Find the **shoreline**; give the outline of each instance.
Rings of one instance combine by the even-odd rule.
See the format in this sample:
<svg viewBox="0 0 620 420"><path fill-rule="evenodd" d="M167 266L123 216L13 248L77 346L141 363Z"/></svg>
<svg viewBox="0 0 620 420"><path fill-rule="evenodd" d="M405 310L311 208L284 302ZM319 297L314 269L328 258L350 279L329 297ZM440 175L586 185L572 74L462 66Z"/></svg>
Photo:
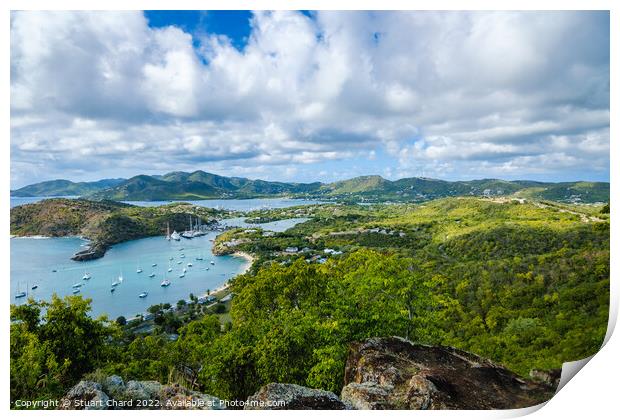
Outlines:
<svg viewBox="0 0 620 420"><path fill-rule="evenodd" d="M238 275L242 275L248 272L253 264L255 257L248 253L241 251L237 251L229 255L231 255L246 260L246 264L242 271ZM227 290L229 287L229 282L227 281L221 285L216 288L212 290L207 294L198 297L207 297L218 293Z"/></svg>

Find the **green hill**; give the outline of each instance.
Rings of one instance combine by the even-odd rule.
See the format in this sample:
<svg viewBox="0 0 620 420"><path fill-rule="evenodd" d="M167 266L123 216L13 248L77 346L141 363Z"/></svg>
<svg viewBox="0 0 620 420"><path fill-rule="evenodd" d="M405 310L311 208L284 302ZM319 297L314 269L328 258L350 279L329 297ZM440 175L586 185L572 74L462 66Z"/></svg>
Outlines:
<svg viewBox="0 0 620 420"><path fill-rule="evenodd" d="M72 195L85 196L91 198L130 201L181 200L274 197L306 198L354 202L362 201L379 202L391 201L398 202L419 202L445 197L468 196L508 196L578 203L609 202L609 182L577 182L549 183L533 181L508 181L497 179L486 179L467 181L452 181L415 177L390 181L376 175L359 177L325 184L319 182L309 183L298 183L276 182L236 177L226 177L202 171L188 172L177 171L161 175L139 175L126 180L105 180L89 183L74 183L64 180L50 181L32 185L10 192L14 196L39 196Z"/></svg>
<svg viewBox="0 0 620 420"><path fill-rule="evenodd" d="M119 178L117 179L105 179L93 182L80 182L76 183L71 181L62 179L47 181L26 186L15 190L11 190L11 196L18 197L40 197L63 196L79 196L91 194L101 190L115 186L126 180Z"/></svg>

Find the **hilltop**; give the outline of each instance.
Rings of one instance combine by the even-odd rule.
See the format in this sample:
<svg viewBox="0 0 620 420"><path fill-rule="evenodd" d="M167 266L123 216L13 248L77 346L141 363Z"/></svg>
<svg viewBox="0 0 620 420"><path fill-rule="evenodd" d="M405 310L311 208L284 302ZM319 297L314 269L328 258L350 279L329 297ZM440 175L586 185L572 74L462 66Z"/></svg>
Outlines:
<svg viewBox="0 0 620 420"><path fill-rule="evenodd" d="M495 179L487 179L467 181L452 181L415 177L390 181L377 175L363 176L331 183L297 183L277 182L236 177L226 177L198 170L193 172L173 172L162 175L138 175L128 179L103 180L89 183L74 183L65 180L51 181L31 185L12 191L11 196L39 196L80 195L88 198L124 201L187 200L214 199L238 199L272 197L306 198L333 201L364 202L421 202L445 197L468 196L510 196L566 202L583 203L609 202L609 182L573 182L551 183L524 180L510 181Z"/></svg>
<svg viewBox="0 0 620 420"><path fill-rule="evenodd" d="M91 259L101 257L111 245L130 240L150 236L165 235L168 223L171 230L181 231L187 229L189 216L200 217L206 224L221 213L217 210L193 206L186 203L176 203L155 207L142 207L111 201L94 201L83 199L57 199L45 199L39 202L15 207L11 209L10 220L10 234L17 236L49 236L53 237L74 236L82 236L91 240L91 247L81 258L76 254L77 259Z"/></svg>

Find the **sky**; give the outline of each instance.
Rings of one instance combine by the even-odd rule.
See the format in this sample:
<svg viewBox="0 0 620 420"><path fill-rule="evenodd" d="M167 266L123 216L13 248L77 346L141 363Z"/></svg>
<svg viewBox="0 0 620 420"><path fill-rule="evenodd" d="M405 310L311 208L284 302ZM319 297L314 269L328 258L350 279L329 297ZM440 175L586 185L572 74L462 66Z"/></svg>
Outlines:
<svg viewBox="0 0 620 420"><path fill-rule="evenodd" d="M194 11L98 12L20 11L11 14L11 188L57 178L81 181L195 170L276 181L327 182L375 173L389 179L419 176L451 180L490 178L554 181L608 181L610 156L609 69L609 12L482 12Z"/></svg>

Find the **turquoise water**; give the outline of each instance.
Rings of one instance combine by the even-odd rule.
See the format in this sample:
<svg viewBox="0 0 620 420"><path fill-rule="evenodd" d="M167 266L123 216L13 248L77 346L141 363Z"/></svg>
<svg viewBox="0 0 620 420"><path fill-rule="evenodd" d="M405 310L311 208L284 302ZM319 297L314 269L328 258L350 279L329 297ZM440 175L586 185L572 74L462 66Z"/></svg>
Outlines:
<svg viewBox="0 0 620 420"><path fill-rule="evenodd" d="M283 208L302 205L317 204L323 203L321 201L313 200L292 199L282 198L267 198L265 199L247 199L241 200L237 199L219 200L205 200L185 201L196 205L209 208L215 208L238 211L248 211L260 209ZM10 197L10 204L11 208L20 205L34 203L50 197ZM126 203L142 206L157 206L171 203L171 201L127 201ZM65 198L78 198L76 197L62 197Z"/></svg>
<svg viewBox="0 0 620 420"><path fill-rule="evenodd" d="M92 315L106 314L114 318L120 315L131 317L146 310L149 306L159 303L169 303L173 305L180 299L188 300L190 293L201 296L225 283L231 278L244 271L248 263L245 259L233 256L215 256L211 253L212 241L219 232L211 232L204 236L188 240L168 241L161 236L141 239L118 244L109 249L103 258L84 262L71 261L70 257L88 243L84 240L76 237L60 238L14 238L10 239L11 251L11 303L23 303L27 298L14 298L18 291L26 291L31 298L47 300L55 293L60 296L72 295L74 284L83 283L79 294L92 300ZM244 224L243 218L222 220L224 225L235 226L260 226L265 229L281 232L308 219L303 218L289 219L257 225ZM111 285L122 274L124 281L111 293ZM171 285L167 287L159 286L164 278L170 280ZM81 280L86 271L90 274L91 280ZM137 297L144 291L149 292L146 298ZM181 278L182 268L186 268L185 276ZM138 266L143 269L142 273L136 273ZM34 285L39 286L34 290L30 289ZM156 275L152 278L148 276L152 273Z"/></svg>
<svg viewBox="0 0 620 420"><path fill-rule="evenodd" d="M34 298L48 300L54 292L60 296L72 295L74 283L84 283L79 294L92 300L92 315L107 314L111 317L122 315L130 317L143 312L150 306L157 303L170 303L174 305L180 299L188 299L190 292L198 296L206 294L207 289L213 290L242 271L247 264L246 260L232 256L212 256L210 240L217 236L215 232L202 237L179 241L167 241L162 236L131 241L113 246L102 259L84 262L74 262L69 258L87 242L77 238L49 238L45 239L11 238L11 303L25 302L27 298L15 299L17 290L26 291ZM122 272L123 282L111 293L111 283L117 279ZM161 288L160 283L165 278L171 280L171 286ZM91 274L91 280L81 280L86 271ZM148 292L146 299L137 296L144 291ZM144 272L136 273L138 263ZM185 276L181 279L182 268L186 268ZM30 289L35 284L39 287L35 290ZM150 273L155 273L155 277L149 278ZM195 257L203 257L202 262ZM209 264L212 259L216 265ZM169 265L173 271L168 272Z"/></svg>

